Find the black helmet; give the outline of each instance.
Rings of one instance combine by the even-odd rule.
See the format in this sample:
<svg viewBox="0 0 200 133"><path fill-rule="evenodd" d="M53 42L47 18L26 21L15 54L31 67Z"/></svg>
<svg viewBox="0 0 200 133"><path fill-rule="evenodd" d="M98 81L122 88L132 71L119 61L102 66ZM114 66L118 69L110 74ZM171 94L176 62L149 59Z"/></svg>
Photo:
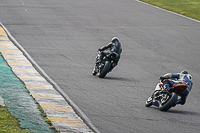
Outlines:
<svg viewBox="0 0 200 133"><path fill-rule="evenodd" d="M181 71L181 74L188 74L188 72L186 71Z"/></svg>
<svg viewBox="0 0 200 133"><path fill-rule="evenodd" d="M113 37L111 40L112 44L113 43L116 41L120 42L119 41L119 39L117 37Z"/></svg>

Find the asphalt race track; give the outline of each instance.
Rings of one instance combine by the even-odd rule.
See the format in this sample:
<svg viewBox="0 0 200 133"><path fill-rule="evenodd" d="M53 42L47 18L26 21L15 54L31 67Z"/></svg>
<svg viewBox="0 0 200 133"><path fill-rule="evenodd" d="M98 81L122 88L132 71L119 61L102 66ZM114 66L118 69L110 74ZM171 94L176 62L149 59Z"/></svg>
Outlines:
<svg viewBox="0 0 200 133"><path fill-rule="evenodd" d="M199 85L200 73L199 69L200 65L200 22L189 19L133 0L103 0L99 1L89 0L10 0L5 0L0 2L0 20L15 38L39 65L60 87L88 117L99 131L103 133L152 133L156 132L195 133L199 132L200 128L200 108ZM168 72L179 72L183 70L188 70L193 77L193 89L187 100L186 105L182 106L178 105L167 112L162 112L154 107L147 108L144 106L146 99L151 93L157 83L160 76ZM123 50L121 58L117 67L103 79L91 75L95 59L97 49L102 46L107 44L113 36L117 36L121 41Z"/></svg>

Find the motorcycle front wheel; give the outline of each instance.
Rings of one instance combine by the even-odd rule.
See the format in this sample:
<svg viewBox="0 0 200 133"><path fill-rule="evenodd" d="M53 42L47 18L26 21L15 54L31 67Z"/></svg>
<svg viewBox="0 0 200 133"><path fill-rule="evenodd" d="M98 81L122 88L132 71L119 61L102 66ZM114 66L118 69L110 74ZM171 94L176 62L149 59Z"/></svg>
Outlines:
<svg viewBox="0 0 200 133"><path fill-rule="evenodd" d="M172 92L172 93L168 95L166 100L165 100L163 103L161 99L161 105L160 103L159 109L162 111L167 111L168 110L175 105L176 100L177 102L178 96L176 93Z"/></svg>
<svg viewBox="0 0 200 133"><path fill-rule="evenodd" d="M103 68L99 73L99 78L104 78L109 71L110 71L111 63L110 61L106 61L104 67Z"/></svg>

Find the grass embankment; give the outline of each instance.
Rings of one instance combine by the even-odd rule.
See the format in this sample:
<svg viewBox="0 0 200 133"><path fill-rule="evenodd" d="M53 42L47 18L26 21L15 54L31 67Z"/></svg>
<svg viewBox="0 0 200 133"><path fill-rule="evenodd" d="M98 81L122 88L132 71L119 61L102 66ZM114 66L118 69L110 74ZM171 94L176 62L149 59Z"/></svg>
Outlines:
<svg viewBox="0 0 200 133"><path fill-rule="evenodd" d="M193 18L197 20L200 20L200 0L139 0L156 6L175 12L181 14L188 17Z"/></svg>
<svg viewBox="0 0 200 133"><path fill-rule="evenodd" d="M29 133L23 130L19 127L19 121L11 114L10 113L7 109L8 108L0 106L0 133Z"/></svg>

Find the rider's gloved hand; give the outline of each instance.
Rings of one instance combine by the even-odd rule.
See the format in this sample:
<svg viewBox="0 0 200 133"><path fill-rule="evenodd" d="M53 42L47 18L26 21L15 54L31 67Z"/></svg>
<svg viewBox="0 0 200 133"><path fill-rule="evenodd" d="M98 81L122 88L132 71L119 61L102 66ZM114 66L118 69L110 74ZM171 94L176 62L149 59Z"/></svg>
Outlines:
<svg viewBox="0 0 200 133"><path fill-rule="evenodd" d="M97 50L101 52L103 50L100 48Z"/></svg>
<svg viewBox="0 0 200 133"><path fill-rule="evenodd" d="M160 77L161 82L163 82L163 81L165 78L164 77Z"/></svg>

